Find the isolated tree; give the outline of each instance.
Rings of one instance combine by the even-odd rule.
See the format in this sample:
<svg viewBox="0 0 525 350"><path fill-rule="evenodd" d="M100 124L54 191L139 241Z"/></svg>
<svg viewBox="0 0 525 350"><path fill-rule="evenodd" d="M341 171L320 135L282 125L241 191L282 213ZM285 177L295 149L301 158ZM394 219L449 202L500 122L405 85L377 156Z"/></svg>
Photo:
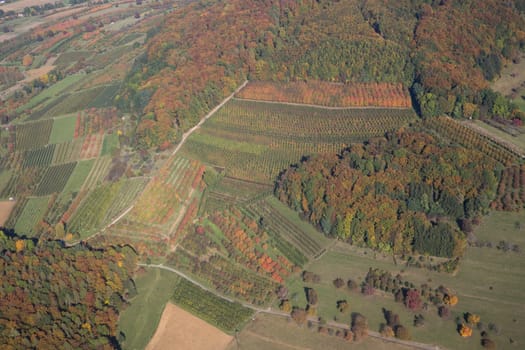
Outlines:
<svg viewBox="0 0 525 350"><path fill-rule="evenodd" d="M395 334L396 338L403 340L409 340L412 338L408 329L402 325L397 325L395 328Z"/></svg>
<svg viewBox="0 0 525 350"><path fill-rule="evenodd" d="M411 289L409 290L408 290L405 296L405 306L411 310L417 310L421 308L422 300L421 302L420 293L417 289Z"/></svg>
<svg viewBox="0 0 525 350"><path fill-rule="evenodd" d="M307 300L310 305L315 306L318 304L318 295L316 291L312 288L306 288L306 296Z"/></svg>
<svg viewBox="0 0 525 350"><path fill-rule="evenodd" d="M334 286L339 289L340 288L342 288L345 284L344 280L341 278L336 278L333 282Z"/></svg>
<svg viewBox="0 0 525 350"><path fill-rule="evenodd" d="M489 349L491 350L496 349L496 344L493 340L486 338L485 338L481 340L481 344L485 349Z"/></svg>
<svg viewBox="0 0 525 350"><path fill-rule="evenodd" d="M361 314L357 313L354 313L352 319L352 325L351 329L354 335L354 337L355 341L359 341L367 337L368 335L368 321L366 317Z"/></svg>
<svg viewBox="0 0 525 350"><path fill-rule="evenodd" d="M279 307L283 312L287 312L288 313L292 310L292 306L289 300L282 300L279 306Z"/></svg>
<svg viewBox="0 0 525 350"><path fill-rule="evenodd" d="M337 302L337 309L342 313L347 313L349 310L349 305L347 301L345 300L340 300L338 301Z"/></svg>
<svg viewBox="0 0 525 350"><path fill-rule="evenodd" d="M450 315L450 309L448 307L444 306L440 306L438 309L438 315L442 318L448 318Z"/></svg>
<svg viewBox="0 0 525 350"><path fill-rule="evenodd" d="M294 307L292 311L291 312L291 316L294 321L299 325L304 325L307 319L307 312L303 309L302 308Z"/></svg>
<svg viewBox="0 0 525 350"><path fill-rule="evenodd" d="M459 333L461 337L468 337L472 336L472 328L464 324L461 324L458 328L458 333Z"/></svg>
<svg viewBox="0 0 525 350"><path fill-rule="evenodd" d="M276 293L279 300L283 300L287 299L288 293L288 288L282 285L280 285L277 290Z"/></svg>
<svg viewBox="0 0 525 350"><path fill-rule="evenodd" d="M347 287L351 290L357 290L359 286L359 284L353 280L351 279L350 278L347 282Z"/></svg>
<svg viewBox="0 0 525 350"><path fill-rule="evenodd" d="M380 332L380 334L384 337L388 337L390 338L395 336L395 334L393 329L391 326L383 324L381 327Z"/></svg>
<svg viewBox="0 0 525 350"><path fill-rule="evenodd" d="M471 325L475 325L479 323L480 319L480 317L479 315L473 314L469 312L467 312L464 316L465 321L469 324Z"/></svg>

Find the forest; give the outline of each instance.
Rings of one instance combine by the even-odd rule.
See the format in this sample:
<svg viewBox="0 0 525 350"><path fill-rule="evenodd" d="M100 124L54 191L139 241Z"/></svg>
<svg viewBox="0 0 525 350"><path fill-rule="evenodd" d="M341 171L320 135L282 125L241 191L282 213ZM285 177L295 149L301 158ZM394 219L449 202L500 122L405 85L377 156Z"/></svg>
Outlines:
<svg viewBox="0 0 525 350"><path fill-rule="evenodd" d="M93 249L86 245L77 245L67 249L63 242L27 239L13 234L0 231L0 270L2 274L0 297L9 307L3 307L0 316L0 342L5 349L30 348L87 348L110 349L119 348L119 333L117 329L118 315L126 300L136 293L132 277L136 262L136 255L131 247L109 247L102 249Z"/></svg>
<svg viewBox="0 0 525 350"><path fill-rule="evenodd" d="M478 216L487 212L491 201L495 196L502 165L479 151L446 143L427 133L405 130L389 134L385 138L375 138L364 144L355 144L338 155L313 157L305 160L285 171L279 179L276 188L276 195L328 235L334 236L357 245L363 245L385 252L400 254L415 252L436 256L451 257L461 255L465 247L465 235L457 229L457 222Z"/></svg>

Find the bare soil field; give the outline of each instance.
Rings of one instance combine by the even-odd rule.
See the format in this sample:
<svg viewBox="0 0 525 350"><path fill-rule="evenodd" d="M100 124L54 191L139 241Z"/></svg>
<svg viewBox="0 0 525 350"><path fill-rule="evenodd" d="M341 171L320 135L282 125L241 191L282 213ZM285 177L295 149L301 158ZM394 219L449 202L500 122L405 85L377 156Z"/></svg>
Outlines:
<svg viewBox="0 0 525 350"><path fill-rule="evenodd" d="M0 201L0 227L3 226L9 217L11 212L13 209L16 203L16 201Z"/></svg>
<svg viewBox="0 0 525 350"><path fill-rule="evenodd" d="M173 304L168 303L164 310L158 327L153 337L145 349L148 350L181 349L194 350L217 350L226 349L233 337L226 334L197 317Z"/></svg>

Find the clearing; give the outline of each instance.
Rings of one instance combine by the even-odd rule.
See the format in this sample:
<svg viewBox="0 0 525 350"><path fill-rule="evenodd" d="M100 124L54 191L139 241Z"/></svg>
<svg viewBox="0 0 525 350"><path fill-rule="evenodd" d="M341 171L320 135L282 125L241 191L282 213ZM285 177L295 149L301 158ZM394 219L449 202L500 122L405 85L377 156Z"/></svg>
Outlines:
<svg viewBox="0 0 525 350"><path fill-rule="evenodd" d="M165 308L156 332L146 348L148 350L159 350L173 348L199 350L216 350L225 349L232 340L233 337L223 332L175 305L168 303Z"/></svg>
<svg viewBox="0 0 525 350"><path fill-rule="evenodd" d="M9 217L16 203L16 201L0 201L0 227L2 227L5 223Z"/></svg>

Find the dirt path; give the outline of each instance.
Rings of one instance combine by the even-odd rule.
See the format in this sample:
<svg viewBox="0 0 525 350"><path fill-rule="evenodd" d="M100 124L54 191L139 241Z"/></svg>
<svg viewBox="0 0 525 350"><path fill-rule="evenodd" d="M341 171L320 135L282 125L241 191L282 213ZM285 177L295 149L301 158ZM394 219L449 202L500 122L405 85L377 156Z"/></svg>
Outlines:
<svg viewBox="0 0 525 350"><path fill-rule="evenodd" d="M248 84L248 79L242 85L237 88L234 92L225 99L218 105L215 107L206 115L200 120L198 124L193 127L183 134L182 139L172 153L172 156L176 154L184 144L188 137L195 131L207 120L229 101L233 98L235 94L236 94Z"/></svg>
<svg viewBox="0 0 525 350"><path fill-rule="evenodd" d="M389 107L367 106L362 106L336 107L320 105L302 103L286 102L274 101L260 100L243 98L235 97L236 100L242 100L247 101L264 103L271 104L277 104L293 106L305 107L309 107L330 110L337 110L360 109L397 109L401 110L412 109L409 107Z"/></svg>
<svg viewBox="0 0 525 350"><path fill-rule="evenodd" d="M300 347L299 347L289 344L258 334L248 330L247 330L243 332L250 335L251 336L258 338L269 343L277 344L278 345L293 349L302 350L309 350L312 348Z"/></svg>

